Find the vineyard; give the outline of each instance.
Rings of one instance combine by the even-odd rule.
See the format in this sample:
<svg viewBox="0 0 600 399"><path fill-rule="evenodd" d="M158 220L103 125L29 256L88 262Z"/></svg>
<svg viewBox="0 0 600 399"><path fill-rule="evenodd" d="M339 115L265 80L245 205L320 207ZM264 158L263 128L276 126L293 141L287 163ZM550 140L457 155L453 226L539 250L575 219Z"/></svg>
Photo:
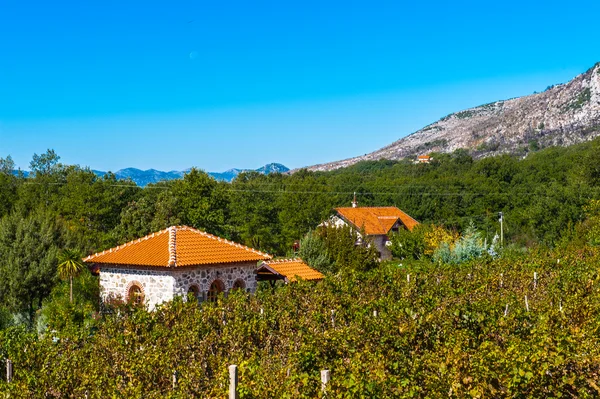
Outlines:
<svg viewBox="0 0 600 399"><path fill-rule="evenodd" d="M190 301L177 300L151 312L125 306L117 307L112 312L93 321L40 336L17 327L0 330L0 358L9 357L15 365L13 382L0 381L0 391L5 397L148 398L227 397L229 364L239 365L239 398L322 398L320 370L329 369L332 377L326 389L326 397L360 398L391 397L597 397L600 393L600 285L598 269L600 250L583 245L581 249L533 250L524 255L513 255L450 266L423 261L386 263L368 273L337 273L317 285L303 282L273 289L263 287L254 295L235 293L214 303L197 304Z"/></svg>

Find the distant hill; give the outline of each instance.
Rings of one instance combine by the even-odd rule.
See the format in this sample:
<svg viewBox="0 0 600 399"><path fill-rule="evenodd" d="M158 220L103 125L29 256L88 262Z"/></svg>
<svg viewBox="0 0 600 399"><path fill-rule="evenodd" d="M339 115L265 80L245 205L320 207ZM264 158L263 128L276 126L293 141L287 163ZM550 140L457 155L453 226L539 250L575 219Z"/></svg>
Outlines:
<svg viewBox="0 0 600 399"><path fill-rule="evenodd" d="M308 167L307 169L325 171L349 166L361 161L386 159L395 160L410 158L435 152L448 153L460 148L467 149L475 158L503 154L526 156L528 152L551 146L566 146L590 140L600 135L600 62L596 65L567 83L549 86L544 92L502 101L498 101L451 114L383 148L363 156Z"/></svg>
<svg viewBox="0 0 600 399"><path fill-rule="evenodd" d="M116 177L120 179L130 179L140 186L145 186L151 183L182 178L190 169L183 171L172 171L166 172L153 169L146 170L142 170L134 168L126 168L115 172ZM290 170L286 166L276 163L271 163L255 170L249 169L231 169L224 172L207 172L217 180L231 182L239 173L250 171L254 171L265 174L274 173L284 173ZM103 176L106 172L93 170L99 176Z"/></svg>
<svg viewBox="0 0 600 399"><path fill-rule="evenodd" d="M189 172L191 168L181 171L172 171L166 172L153 169L146 170L142 170L135 168L125 168L115 172L115 176L119 179L131 179L139 186L143 187L149 184L154 183L182 178L185 173ZM217 172L208 172L208 174L217 180L222 181L230 182L238 175L243 172L249 172L254 171L262 174L281 173L288 172L290 169L283 165L278 163L271 163L256 169L241 169L233 168L221 173ZM25 177L29 177L30 171L14 170L12 174L17 175L21 172ZM96 170L91 171L98 176L103 176L108 172Z"/></svg>

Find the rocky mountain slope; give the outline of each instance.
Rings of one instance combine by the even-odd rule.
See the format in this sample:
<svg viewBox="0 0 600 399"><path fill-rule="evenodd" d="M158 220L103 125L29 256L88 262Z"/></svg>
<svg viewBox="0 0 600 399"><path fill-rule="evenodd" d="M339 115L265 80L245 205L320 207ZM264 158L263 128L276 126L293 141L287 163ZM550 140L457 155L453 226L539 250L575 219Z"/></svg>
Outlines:
<svg viewBox="0 0 600 399"><path fill-rule="evenodd" d="M600 62L568 83L548 87L544 92L522 97L487 104L451 114L428 126L381 149L366 155L335 162L308 167L309 170L331 170L352 165L360 161L386 159L397 160L435 152L451 152L460 148L468 149L474 157L480 157L507 153L525 156L528 152L550 146L565 146L592 139L600 135Z"/></svg>

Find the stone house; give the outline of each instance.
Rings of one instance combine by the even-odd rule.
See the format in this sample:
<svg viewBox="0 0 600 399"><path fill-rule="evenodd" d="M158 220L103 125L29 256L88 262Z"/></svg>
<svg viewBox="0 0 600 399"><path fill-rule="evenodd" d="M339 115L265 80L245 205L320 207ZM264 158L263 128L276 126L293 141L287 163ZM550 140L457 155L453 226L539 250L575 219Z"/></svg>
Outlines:
<svg viewBox="0 0 600 399"><path fill-rule="evenodd" d="M243 289L249 292L255 292L257 284L255 270L259 261L271 260L271 256L256 250L187 226L173 226L108 250L88 256L83 261L99 272L102 301L112 297L144 304L150 309L163 302L171 300L176 296L184 296L191 293L200 301L207 300L215 300L218 294L222 292L226 293L234 289Z"/></svg>
<svg viewBox="0 0 600 399"><path fill-rule="evenodd" d="M331 217L329 221L323 223L323 225L330 225L339 227L349 225L357 230L360 234L364 232L365 236L369 238L378 251L380 260L386 260L391 259L392 255L389 247L389 235L402 229L406 229L412 231L419 223L415 219L396 207L358 207L355 200L352 207L345 207L335 208L336 214Z"/></svg>

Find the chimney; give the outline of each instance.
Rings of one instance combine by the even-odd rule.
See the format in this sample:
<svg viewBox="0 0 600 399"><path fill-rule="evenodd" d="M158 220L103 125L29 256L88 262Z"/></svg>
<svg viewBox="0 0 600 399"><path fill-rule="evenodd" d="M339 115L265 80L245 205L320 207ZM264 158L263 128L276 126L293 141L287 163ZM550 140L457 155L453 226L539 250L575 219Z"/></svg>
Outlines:
<svg viewBox="0 0 600 399"><path fill-rule="evenodd" d="M354 195L352 203L352 208L356 208L357 207L356 192L354 192Z"/></svg>

